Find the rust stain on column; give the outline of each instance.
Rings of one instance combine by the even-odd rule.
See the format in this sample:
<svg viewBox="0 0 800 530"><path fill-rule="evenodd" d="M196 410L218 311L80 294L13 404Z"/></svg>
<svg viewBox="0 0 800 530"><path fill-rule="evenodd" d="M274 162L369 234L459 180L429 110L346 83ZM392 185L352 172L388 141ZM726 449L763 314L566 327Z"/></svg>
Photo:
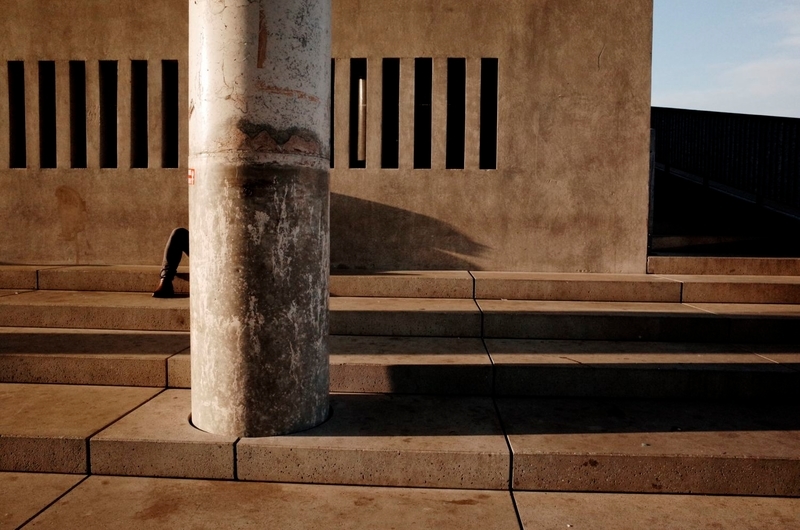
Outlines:
<svg viewBox="0 0 800 530"><path fill-rule="evenodd" d="M267 37L266 16L263 8L259 10L259 22L258 45L258 51L257 66L259 69L263 68L266 60L267 46Z"/></svg>

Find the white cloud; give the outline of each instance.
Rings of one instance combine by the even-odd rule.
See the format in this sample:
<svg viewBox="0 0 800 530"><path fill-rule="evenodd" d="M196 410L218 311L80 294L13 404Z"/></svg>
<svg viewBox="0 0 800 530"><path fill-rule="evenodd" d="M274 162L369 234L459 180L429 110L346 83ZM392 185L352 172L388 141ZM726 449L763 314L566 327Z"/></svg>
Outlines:
<svg viewBox="0 0 800 530"><path fill-rule="evenodd" d="M691 90L653 91L653 106L660 106L794 117L800 118L800 4L793 2L763 15L761 22L773 32L775 45L769 56L736 64L716 65L707 69L708 82L705 87Z"/></svg>

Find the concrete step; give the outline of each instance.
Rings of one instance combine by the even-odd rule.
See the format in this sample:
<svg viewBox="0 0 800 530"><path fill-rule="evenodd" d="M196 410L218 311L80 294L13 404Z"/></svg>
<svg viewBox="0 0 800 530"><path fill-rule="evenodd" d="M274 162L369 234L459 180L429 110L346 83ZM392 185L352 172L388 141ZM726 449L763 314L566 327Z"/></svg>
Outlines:
<svg viewBox="0 0 800 530"><path fill-rule="evenodd" d="M786 304L743 304L639 302L584 302L418 298L332 297L330 301L330 333L338 335L413 336L560 339L577 340L624 340L740 343L744 342L789 343L797 341L800 305ZM154 299L145 293L119 293L33 290L0 292L0 327L48 327L172 331L187 331L189 323L189 298Z"/></svg>
<svg viewBox="0 0 800 530"><path fill-rule="evenodd" d="M483 337L488 338L513 338L666 342L773 343L797 342L800 323L800 306L772 304L687 304L665 303L598 302L519 301L504 300L477 300L483 316Z"/></svg>
<svg viewBox="0 0 800 530"><path fill-rule="evenodd" d="M667 275L645 274L621 274L437 271L414 271L348 272L334 271L330 278L330 292L333 297L488 299L561 301L759 303L800 304L800 276L677 274ZM14 266L0 266L0 289L123 292L152 292L158 281L159 268L152 266L64 266L58 267ZM188 269L183 268L174 282L176 293L185 294L189 292Z"/></svg>
<svg viewBox="0 0 800 530"><path fill-rule="evenodd" d="M330 336L330 375L332 392L493 396L689 398L716 399L795 399L800 397L800 345L764 345L528 340L419 337ZM188 333L159 332L33 328L0 328L0 382L139 386L185 388L192 386Z"/></svg>
<svg viewBox="0 0 800 530"><path fill-rule="evenodd" d="M565 491L781 496L800 497L800 430L794 404L756 403L719 404L649 400L497 399L474 397L398 396L367 394L333 394L331 418L319 427L293 435L264 438L238 438L210 434L195 429L190 422L190 392L185 390L157 390L107 387L0 384L0 471L68 472L101 475L153 476L319 484L503 490Z"/></svg>
<svg viewBox="0 0 800 530"><path fill-rule="evenodd" d="M126 292L152 292L158 284L160 266L105 265L101 266L18 266L6 265L0 267L0 289ZM330 278L330 291L332 296L419 298L473 298L473 277L466 271L333 271ZM189 293L189 267L180 267L173 283L176 293Z"/></svg>
<svg viewBox="0 0 800 530"><path fill-rule="evenodd" d="M721 257L669 256L649 256L647 270L648 274L671 275L737 275L796 276L800 275L800 258L755 258Z"/></svg>
<svg viewBox="0 0 800 530"><path fill-rule="evenodd" d="M529 492L504 492L500 491L393 488L126 477L94 476L18 473L0 473L0 505L7 506L7 523L13 528L33 519L26 528L139 529L144 517L151 526L162 528L242 528L264 525L267 520L271 528L311 528L369 530L380 528L428 528L474 530L495 530L555 528L591 528L601 530L617 530L621 528L645 528L654 530L708 528L783 530L800 527L800 499L755 497ZM85 517L87 507L91 507L92 517ZM515 506L519 513L521 524L517 521ZM309 510L310 504L322 508Z"/></svg>

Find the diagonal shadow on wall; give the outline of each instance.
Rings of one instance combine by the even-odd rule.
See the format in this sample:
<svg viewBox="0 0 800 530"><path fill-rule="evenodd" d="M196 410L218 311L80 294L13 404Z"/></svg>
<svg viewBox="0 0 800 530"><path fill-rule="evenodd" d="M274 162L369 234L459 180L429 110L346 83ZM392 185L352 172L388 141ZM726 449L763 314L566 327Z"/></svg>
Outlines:
<svg viewBox="0 0 800 530"><path fill-rule="evenodd" d="M344 195L332 193L331 198L331 269L405 270L473 270L481 268L470 258L480 257L489 249L447 223L429 216L371 201Z"/></svg>

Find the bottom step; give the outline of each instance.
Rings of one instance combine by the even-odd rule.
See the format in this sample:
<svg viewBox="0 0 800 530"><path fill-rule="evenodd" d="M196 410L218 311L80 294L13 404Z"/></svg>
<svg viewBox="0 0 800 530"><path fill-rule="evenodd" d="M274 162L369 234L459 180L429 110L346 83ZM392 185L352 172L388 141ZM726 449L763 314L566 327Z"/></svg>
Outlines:
<svg viewBox="0 0 800 530"><path fill-rule="evenodd" d="M154 397L138 388L3 384L0 393L0 470L85 473L89 468L93 474L231 479L256 481L472 489L564 491L718 494L800 497L800 427L795 404L719 404L632 400L514 399L332 394L332 417L314 429L288 436L240 439L201 432L190 425L190 390L166 390Z"/></svg>

